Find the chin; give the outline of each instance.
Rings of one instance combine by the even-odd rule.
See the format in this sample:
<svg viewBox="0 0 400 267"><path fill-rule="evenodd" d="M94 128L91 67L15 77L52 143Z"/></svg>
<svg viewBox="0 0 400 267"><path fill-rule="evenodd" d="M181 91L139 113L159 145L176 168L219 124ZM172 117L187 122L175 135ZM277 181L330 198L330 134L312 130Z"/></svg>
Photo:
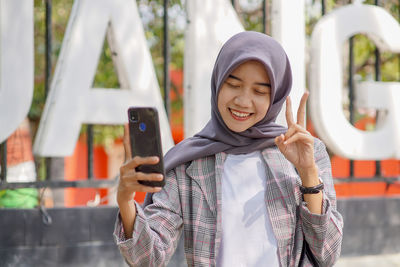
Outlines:
<svg viewBox="0 0 400 267"><path fill-rule="evenodd" d="M250 128L251 126L249 127L227 127L232 131L238 133L243 132Z"/></svg>

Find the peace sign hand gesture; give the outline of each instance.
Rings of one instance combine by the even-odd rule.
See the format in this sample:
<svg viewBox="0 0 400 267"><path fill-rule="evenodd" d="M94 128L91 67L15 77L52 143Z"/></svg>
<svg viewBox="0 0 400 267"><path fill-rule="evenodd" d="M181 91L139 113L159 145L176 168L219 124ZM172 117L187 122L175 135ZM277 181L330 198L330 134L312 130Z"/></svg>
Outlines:
<svg viewBox="0 0 400 267"><path fill-rule="evenodd" d="M315 173L317 169L314 158L314 138L305 128L305 115L306 103L310 92L305 92L302 96L297 114L297 123L294 122L290 97L288 96L286 100L286 119L288 127L288 131L275 138L275 142L283 155L295 166L299 173L301 178L309 177L311 173Z"/></svg>

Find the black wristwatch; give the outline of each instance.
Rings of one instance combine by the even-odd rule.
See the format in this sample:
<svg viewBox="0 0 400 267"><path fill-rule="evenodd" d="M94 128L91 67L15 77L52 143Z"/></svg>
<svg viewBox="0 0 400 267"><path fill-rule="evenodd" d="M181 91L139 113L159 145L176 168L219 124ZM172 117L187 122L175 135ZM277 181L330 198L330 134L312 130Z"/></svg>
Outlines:
<svg viewBox="0 0 400 267"><path fill-rule="evenodd" d="M311 187L305 187L301 185L300 186L300 190L302 194L317 194L322 190L324 189L324 185L321 179L320 180L321 183L315 186Z"/></svg>

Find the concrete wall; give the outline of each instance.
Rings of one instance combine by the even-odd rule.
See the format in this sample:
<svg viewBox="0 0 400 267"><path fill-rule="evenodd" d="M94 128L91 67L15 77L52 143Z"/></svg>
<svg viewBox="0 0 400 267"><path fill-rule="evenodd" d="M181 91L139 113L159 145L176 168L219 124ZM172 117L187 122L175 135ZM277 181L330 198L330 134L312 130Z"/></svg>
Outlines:
<svg viewBox="0 0 400 267"><path fill-rule="evenodd" d="M58 208L47 210L52 219L52 225L45 225L42 221L42 215L38 209L31 210L0 209L0 266L126 266L114 243L112 235L117 209L113 207L100 207L96 208ZM338 208L345 220L344 237L342 248L342 256L353 256L379 254L400 253L400 198L359 198L355 199L339 199Z"/></svg>
<svg viewBox="0 0 400 267"><path fill-rule="evenodd" d="M22 210L6 209L0 210L0 266L101 266L124 266L124 261L113 241L112 232L117 212L116 208L103 207L99 208L58 208L47 210L52 219L52 225L45 225L42 221L42 216L40 211L36 209L30 210Z"/></svg>
<svg viewBox="0 0 400 267"><path fill-rule="evenodd" d="M400 198L353 198L351 199L340 199L338 202L338 209L344 217L344 232L342 248L342 256L357 256L364 255L385 254L400 253Z"/></svg>

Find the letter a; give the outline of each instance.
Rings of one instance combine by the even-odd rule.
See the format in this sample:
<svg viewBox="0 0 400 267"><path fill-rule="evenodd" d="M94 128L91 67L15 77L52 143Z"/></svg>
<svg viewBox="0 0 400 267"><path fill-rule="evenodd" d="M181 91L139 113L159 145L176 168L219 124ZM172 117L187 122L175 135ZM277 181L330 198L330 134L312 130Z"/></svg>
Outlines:
<svg viewBox="0 0 400 267"><path fill-rule="evenodd" d="M141 106L154 106L159 110L164 152L173 145L172 138L149 51L147 46L142 24L137 9L136 2L131 0L83 0L74 2L58 62L34 146L35 154L43 156L64 156L72 154L82 123L95 124L122 124L127 122L127 108L132 105ZM91 89L106 32L110 47L113 51L117 74L121 85L122 90L98 89Z"/></svg>

